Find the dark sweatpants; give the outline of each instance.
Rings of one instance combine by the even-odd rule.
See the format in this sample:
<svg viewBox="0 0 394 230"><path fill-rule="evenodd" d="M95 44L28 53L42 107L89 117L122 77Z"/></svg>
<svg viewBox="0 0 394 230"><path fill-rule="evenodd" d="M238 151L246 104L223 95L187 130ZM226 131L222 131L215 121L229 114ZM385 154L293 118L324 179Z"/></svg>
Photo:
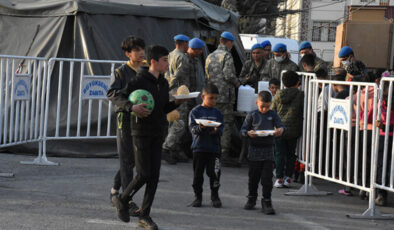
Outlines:
<svg viewBox="0 0 394 230"><path fill-rule="evenodd" d="M133 169L135 165L134 156L131 133L130 124L130 113L120 112L117 115L117 127L116 131L117 135L117 148L119 156L120 168L115 176L113 188L119 190L121 186L124 191L128 184L132 181L133 177Z"/></svg>
<svg viewBox="0 0 394 230"><path fill-rule="evenodd" d="M296 158L295 152L296 150L297 142L297 138L293 139L284 139L280 137L275 139L275 148L276 154L275 158L276 168L276 178L292 177L293 173L294 173L294 169Z"/></svg>
<svg viewBox="0 0 394 230"><path fill-rule="evenodd" d="M248 198L253 198L257 199L258 195L258 187L259 181L261 182L263 194L263 198L266 199L271 199L271 194L273 186L272 180L273 174L273 166L274 162L270 160L264 160L262 161L249 161L249 178L248 185L249 191Z"/></svg>
<svg viewBox="0 0 394 230"><path fill-rule="evenodd" d="M210 180L210 186L212 194L217 195L218 190L220 186L220 177L221 173L219 157L217 153L201 152L194 152L193 155L193 168L194 172L193 185L192 184L196 197L202 198L204 175L204 170L206 170L206 173Z"/></svg>
<svg viewBox="0 0 394 230"><path fill-rule="evenodd" d="M133 136L133 142L135 158L136 172L137 174L121 195L121 200L125 202L129 200L130 195L133 196L142 186L146 184L145 192L141 209L140 215L141 217L150 215L150 212L156 191L159 179L160 174L161 158L161 147L164 139L160 136Z"/></svg>

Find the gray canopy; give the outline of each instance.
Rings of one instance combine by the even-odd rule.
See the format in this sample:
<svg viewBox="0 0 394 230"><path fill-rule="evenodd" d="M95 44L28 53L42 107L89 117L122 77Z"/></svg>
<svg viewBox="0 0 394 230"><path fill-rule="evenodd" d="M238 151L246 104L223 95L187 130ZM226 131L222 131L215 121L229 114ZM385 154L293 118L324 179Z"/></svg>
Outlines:
<svg viewBox="0 0 394 230"><path fill-rule="evenodd" d="M223 31L229 31L237 35L237 14L201 0L66 0L0 0L0 54L10 55L44 57L48 58L54 57L113 60L125 60L126 58L120 47L121 41L127 36L132 34L143 38L147 45L156 44L164 45L171 51L174 47L173 36L180 33L186 34L190 37L199 37L206 41L209 52L216 48L219 35ZM48 152L65 155L86 153L88 155L100 155L116 152L115 141L110 141L97 148L94 142L83 141L75 145L67 143L57 144L48 143ZM238 36L236 36L235 49L234 55L239 68L242 65L244 57L243 49ZM21 151L29 151L36 152L36 145L24 145ZM51 94L56 95L56 78L51 81ZM54 123L48 122L48 133L54 131ZM74 75L74 84L78 89L78 75ZM56 98L51 98L49 103L53 108L56 102ZM49 113L49 121L54 121L54 114ZM100 75L100 69L92 74ZM55 66L54 73L58 71ZM102 119L106 119L105 114Z"/></svg>

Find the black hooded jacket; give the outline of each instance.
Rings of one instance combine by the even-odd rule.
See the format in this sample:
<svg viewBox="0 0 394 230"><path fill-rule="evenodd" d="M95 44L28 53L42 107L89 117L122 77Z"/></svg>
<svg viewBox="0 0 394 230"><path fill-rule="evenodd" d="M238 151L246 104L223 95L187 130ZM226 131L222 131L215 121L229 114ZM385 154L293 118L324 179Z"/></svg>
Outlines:
<svg viewBox="0 0 394 230"><path fill-rule="evenodd" d="M138 89L142 89L146 90L152 94L155 103L154 108L149 116L144 118L139 118L134 115L131 119L131 129L132 135L139 136L162 136L167 126L166 114L177 108L176 102L169 102L169 86L167 81L161 73L158 78L157 78L150 73L148 67L143 67L138 70L137 76L128 83L125 89L121 90L122 103L118 104L126 111L131 112L133 104L127 99L130 93Z"/></svg>

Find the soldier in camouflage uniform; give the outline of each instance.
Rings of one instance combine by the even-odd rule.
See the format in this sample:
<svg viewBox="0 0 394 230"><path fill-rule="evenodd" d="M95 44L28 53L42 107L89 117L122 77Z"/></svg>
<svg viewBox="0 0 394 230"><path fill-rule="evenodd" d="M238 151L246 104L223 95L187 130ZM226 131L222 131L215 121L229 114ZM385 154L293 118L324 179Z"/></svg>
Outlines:
<svg viewBox="0 0 394 230"><path fill-rule="evenodd" d="M168 80L170 89L170 94L174 94L179 86L184 85L190 88L190 74L189 76L190 64L189 59L186 55L188 48L189 37L180 34L175 36L174 35L174 39L176 48L168 55L169 67L165 77ZM177 109L180 114L180 120L174 122L170 122L167 136L162 146L164 155L165 155L164 159L170 164L174 164L178 161L187 162L188 158L185 153L181 146L181 139L185 132L185 123L187 123L187 119L183 119L187 116L188 107L186 102L181 105Z"/></svg>
<svg viewBox="0 0 394 230"><path fill-rule="evenodd" d="M268 81L272 79L273 78L279 79L280 81L282 71L285 70L297 71L298 70L298 66L294 62L290 60L286 45L282 43L279 43L274 46L273 51L274 57L268 61L264 68L262 75L262 81Z"/></svg>
<svg viewBox="0 0 394 230"><path fill-rule="evenodd" d="M242 85L246 85L247 84L255 88L255 92L257 93L258 87L258 81L259 81L261 77L262 71L266 62L264 58L263 57L263 49L259 43L254 45L253 45L251 49L251 54L252 58L244 63L243 67L241 71L239 79Z"/></svg>
<svg viewBox="0 0 394 230"><path fill-rule="evenodd" d="M223 134L221 138L221 151L222 155L221 158L226 161L229 159L229 155L231 148L231 133L234 121L233 108L235 101L235 88L239 87L240 83L236 76L236 73L233 59L231 53L229 52L233 46L234 36L228 32L222 32L220 40L220 44L217 49L207 57L205 67L206 76L208 83L211 83L217 86L219 90L219 94L216 107L221 111L224 116L224 127Z"/></svg>
<svg viewBox="0 0 394 230"><path fill-rule="evenodd" d="M315 63L313 72L315 72L319 70L319 69L323 69L327 72L328 72L327 65L323 60L316 56L315 52L313 50L311 43L307 41L305 41L301 43L299 47L299 52L301 59L302 59L304 55L308 54L312 54L314 58L314 63ZM302 72L307 72L309 71L305 71L301 62L299 64L299 70Z"/></svg>
<svg viewBox="0 0 394 230"><path fill-rule="evenodd" d="M351 47L345 46L346 47L342 47L340 51L338 56L341 62L341 64L346 71L347 72L346 81L353 81L351 80L361 81L362 79L366 74L367 73L365 64L355 58L354 53Z"/></svg>

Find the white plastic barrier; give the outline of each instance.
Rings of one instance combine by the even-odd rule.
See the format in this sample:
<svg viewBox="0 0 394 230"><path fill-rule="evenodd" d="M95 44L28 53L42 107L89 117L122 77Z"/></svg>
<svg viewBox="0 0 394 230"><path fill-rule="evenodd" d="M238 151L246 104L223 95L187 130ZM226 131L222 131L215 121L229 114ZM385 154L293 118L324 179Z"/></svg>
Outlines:
<svg viewBox="0 0 394 230"><path fill-rule="evenodd" d="M380 86L381 92L379 103L378 112L378 120L381 121L381 116L383 112L386 114L386 123L384 126L384 136L380 134L380 129L376 132L375 141L376 144L375 149L375 175L376 179L374 185L376 188L385 190L390 192L394 192L394 144L393 146L394 135L390 136L390 130L393 134L393 125L390 124L390 122L394 122L389 118L394 116L392 109L394 105L393 96L393 92L394 76L382 78ZM383 141L383 147L378 145ZM381 107L384 103L385 107Z"/></svg>
<svg viewBox="0 0 394 230"><path fill-rule="evenodd" d="M0 55L0 73L1 77L0 82L0 148L22 144L39 142L39 156L36 160L41 162L42 156L42 128L44 116L45 86L47 81L47 59L43 58L35 57ZM3 174L9 176L13 174Z"/></svg>
<svg viewBox="0 0 394 230"><path fill-rule="evenodd" d="M124 61L102 60L91 60L58 58L50 58L48 64L49 72L52 72L56 65L58 71L52 73L49 77L46 92L49 97L46 98L45 105L45 117L43 139L43 152L46 153L46 145L47 141L63 140L90 139L115 139L116 135L111 135L111 127L113 128L114 124L111 125L111 119L112 109L111 102L107 100L106 93L110 84L110 78L114 74L115 66L125 63ZM95 69L105 73L105 75L94 75Z"/></svg>
<svg viewBox="0 0 394 230"><path fill-rule="evenodd" d="M377 85L372 83L344 82L338 81L316 80L311 80L309 84L306 119L307 123L306 129L305 154L306 152L305 183L301 189L297 191L287 193L287 195L326 195L330 193L319 191L312 185L312 177L318 178L361 190L369 193L369 208L361 215L348 215L349 217L360 218L386 218L388 216L378 215L375 206L374 171L375 170L368 170L368 166L373 169L375 165L375 155L374 151L377 147L376 140L377 131L376 127L377 109L377 101L379 97L379 89ZM333 99L330 92L334 85L349 86L349 96L345 99ZM367 131L368 129L368 110L372 111L372 127L370 131L373 134L368 137ZM322 105L327 97L328 101L328 106ZM370 152L367 152L368 148L368 143L371 143ZM361 116L363 119L363 126L360 126ZM372 100L372 109L368 102ZM324 109L325 107L329 109L325 113ZM319 91L319 86L321 87L321 94ZM362 97L364 101L362 105L361 101ZM324 89L328 86L328 90Z"/></svg>

